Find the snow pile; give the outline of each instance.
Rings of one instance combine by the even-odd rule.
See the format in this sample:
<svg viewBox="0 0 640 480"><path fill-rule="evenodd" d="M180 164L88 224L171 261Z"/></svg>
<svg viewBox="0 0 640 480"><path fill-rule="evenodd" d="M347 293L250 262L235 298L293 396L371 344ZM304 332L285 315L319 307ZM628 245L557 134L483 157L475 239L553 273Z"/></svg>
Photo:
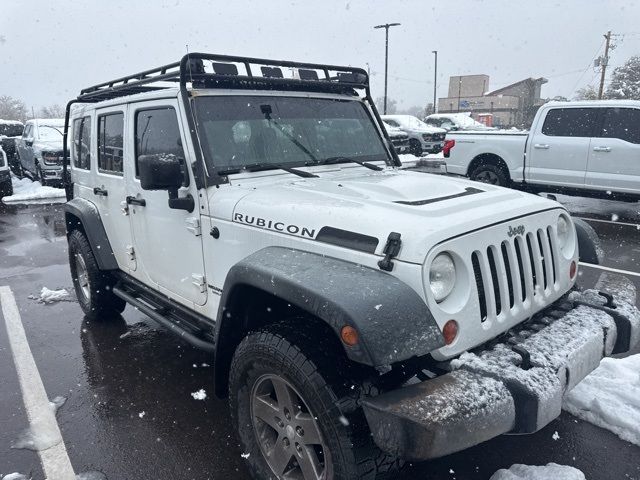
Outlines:
<svg viewBox="0 0 640 480"><path fill-rule="evenodd" d="M584 420L616 433L619 437L640 446L640 353L623 359L607 358L603 359L599 367L589 375L566 396L563 406L564 410Z"/></svg>
<svg viewBox="0 0 640 480"><path fill-rule="evenodd" d="M39 298L38 297L38 302L42 303L49 304L61 301L68 300L69 294L66 289L52 290L46 287L42 287Z"/></svg>
<svg viewBox="0 0 640 480"><path fill-rule="evenodd" d="M520 464L516 464L507 469L498 470L489 480L586 480L585 476L581 471L569 466L558 465L554 463L550 463L544 466L532 466Z"/></svg>
<svg viewBox="0 0 640 480"><path fill-rule="evenodd" d="M30 420L31 426L21 433L16 441L11 444L11 448L16 449L26 449L36 451L41 451L46 450L56 445L62 441L55 422L51 422L49 418L37 417ZM48 403L55 416L59 408L63 406L67 399L62 396L58 396ZM22 477L15 477L18 480Z"/></svg>
<svg viewBox="0 0 640 480"><path fill-rule="evenodd" d="M204 389L201 389L196 392L191 393L191 396L196 400L202 400L206 399L207 395Z"/></svg>
<svg viewBox="0 0 640 480"><path fill-rule="evenodd" d="M87 471L89 472L84 472L76 475L76 479L79 480L107 480L107 476L103 473L98 471Z"/></svg>
<svg viewBox="0 0 640 480"><path fill-rule="evenodd" d="M3 476L1 480L30 480L31 477L26 477L28 476L16 472Z"/></svg>
<svg viewBox="0 0 640 480"><path fill-rule="evenodd" d="M65 199L65 191L62 189L46 186L42 186L39 181L33 181L27 178L18 179L18 177L12 176L12 181L14 193L10 196L5 197L1 200L6 203L18 203L28 201L48 199Z"/></svg>

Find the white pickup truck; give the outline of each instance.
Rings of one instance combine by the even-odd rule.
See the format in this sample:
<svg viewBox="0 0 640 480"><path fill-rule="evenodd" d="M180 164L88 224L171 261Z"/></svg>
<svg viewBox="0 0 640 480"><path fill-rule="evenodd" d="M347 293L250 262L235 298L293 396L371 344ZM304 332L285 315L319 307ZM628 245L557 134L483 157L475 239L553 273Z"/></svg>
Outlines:
<svg viewBox="0 0 640 480"><path fill-rule="evenodd" d="M527 189L531 191L545 191L634 201L640 199L640 101L606 101L550 102L540 108L528 133L510 132L448 132L444 153L449 173L463 175L482 182Z"/></svg>

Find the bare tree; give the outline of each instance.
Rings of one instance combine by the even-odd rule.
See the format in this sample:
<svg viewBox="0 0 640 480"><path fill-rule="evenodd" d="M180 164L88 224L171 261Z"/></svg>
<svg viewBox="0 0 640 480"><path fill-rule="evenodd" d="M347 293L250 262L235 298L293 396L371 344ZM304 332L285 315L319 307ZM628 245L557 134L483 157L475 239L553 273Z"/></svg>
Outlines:
<svg viewBox="0 0 640 480"><path fill-rule="evenodd" d="M46 106L42 107L39 111L39 116L42 118L64 118L65 114L64 108L58 104L52 104L54 105Z"/></svg>
<svg viewBox="0 0 640 480"><path fill-rule="evenodd" d="M28 116L27 107L23 101L3 94L0 98L0 119L9 120L18 120L24 122Z"/></svg>
<svg viewBox="0 0 640 480"><path fill-rule="evenodd" d="M397 103L394 99L387 97L387 114L391 115L397 113ZM383 111L384 101L384 97L378 97L375 101L376 107L382 115Z"/></svg>

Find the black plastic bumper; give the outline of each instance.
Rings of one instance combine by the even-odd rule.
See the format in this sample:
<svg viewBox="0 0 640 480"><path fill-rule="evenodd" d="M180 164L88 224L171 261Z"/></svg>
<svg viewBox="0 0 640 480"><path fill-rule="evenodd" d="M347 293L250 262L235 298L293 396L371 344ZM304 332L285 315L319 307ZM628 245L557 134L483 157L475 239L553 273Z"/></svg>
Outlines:
<svg viewBox="0 0 640 480"><path fill-rule="evenodd" d="M623 277L610 276L609 286L618 293L614 296L596 291L573 292L527 322L518 326L480 352L464 354L450 363L452 371L442 376L363 400L363 407L375 441L382 450L406 459L421 460L439 457L470 447L505 433L534 433L560 415L563 396L593 370L604 356L627 352L640 341L640 314L635 307L635 287Z"/></svg>

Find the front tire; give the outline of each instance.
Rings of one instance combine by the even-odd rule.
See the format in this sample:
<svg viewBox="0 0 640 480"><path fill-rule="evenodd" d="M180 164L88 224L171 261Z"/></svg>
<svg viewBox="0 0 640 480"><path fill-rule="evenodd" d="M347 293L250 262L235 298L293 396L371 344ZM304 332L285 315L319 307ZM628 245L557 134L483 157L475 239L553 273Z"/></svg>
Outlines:
<svg viewBox="0 0 640 480"><path fill-rule="evenodd" d="M234 355L231 367L229 390L231 413L252 474L256 479L297 478L306 480L373 479L380 473L397 469L401 462L383 453L374 444L363 413L356 401L360 391L346 361L339 361L333 344L313 336L311 331L303 333L283 323L248 335L239 345Z"/></svg>
<svg viewBox="0 0 640 480"><path fill-rule="evenodd" d="M100 270L90 245L84 234L78 230L74 230L69 236L69 260L74 288L79 303L85 315L94 317L99 316L105 317L115 313L121 313L126 306L126 302L113 294L112 289L115 281L111 273Z"/></svg>
<svg viewBox="0 0 640 480"><path fill-rule="evenodd" d="M13 189L11 179L9 179L9 180L1 184L0 185L0 199L9 196L13 195Z"/></svg>
<svg viewBox="0 0 640 480"><path fill-rule="evenodd" d="M422 156L422 145L419 141L415 139L411 139L409 143L409 152L415 156L420 157Z"/></svg>
<svg viewBox="0 0 640 480"><path fill-rule="evenodd" d="M470 177L472 180L484 183L505 187L509 186L510 181L508 173L504 168L494 164L482 163L471 172Z"/></svg>

